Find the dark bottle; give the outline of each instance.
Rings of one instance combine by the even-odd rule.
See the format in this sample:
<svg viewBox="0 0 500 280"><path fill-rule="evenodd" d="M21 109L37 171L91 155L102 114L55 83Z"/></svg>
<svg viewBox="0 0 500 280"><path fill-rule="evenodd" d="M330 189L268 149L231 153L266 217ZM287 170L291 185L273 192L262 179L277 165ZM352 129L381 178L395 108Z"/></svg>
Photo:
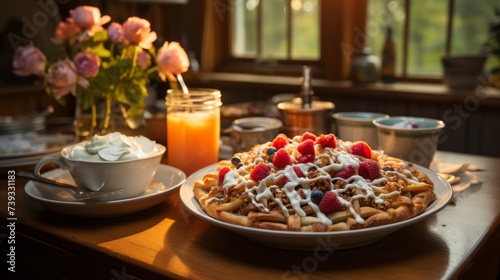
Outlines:
<svg viewBox="0 0 500 280"><path fill-rule="evenodd" d="M391 27L387 27L386 32L386 36L383 48L382 57L381 72L381 76L382 82L387 83L394 83L396 79L395 76L395 58L396 60L395 51L395 44L393 38L393 31Z"/></svg>

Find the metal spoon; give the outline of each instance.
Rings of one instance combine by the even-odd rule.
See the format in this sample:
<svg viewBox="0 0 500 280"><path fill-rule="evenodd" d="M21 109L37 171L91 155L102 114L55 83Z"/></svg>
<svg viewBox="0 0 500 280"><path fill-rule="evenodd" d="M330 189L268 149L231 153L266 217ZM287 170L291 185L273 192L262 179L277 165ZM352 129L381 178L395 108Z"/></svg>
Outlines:
<svg viewBox="0 0 500 280"><path fill-rule="evenodd" d="M75 199L82 200L97 198L103 198L112 195L120 193L123 191L123 188L113 189L115 190L99 191L89 191L81 187L63 183L44 177L37 175L32 172L23 171L19 171L15 174L21 177L48 184L53 186L71 189L72 192Z"/></svg>

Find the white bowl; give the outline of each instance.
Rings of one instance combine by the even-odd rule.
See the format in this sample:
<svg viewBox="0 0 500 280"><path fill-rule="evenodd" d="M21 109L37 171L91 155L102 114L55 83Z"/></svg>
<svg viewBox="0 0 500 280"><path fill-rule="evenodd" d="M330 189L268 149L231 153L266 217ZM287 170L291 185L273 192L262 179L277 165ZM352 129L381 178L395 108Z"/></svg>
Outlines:
<svg viewBox="0 0 500 280"><path fill-rule="evenodd" d="M378 134L379 148L386 154L412 162L425 167L429 167L432 161L439 142L439 137L445 125L443 121L429 118L413 117L398 116L394 117L374 119L373 123L377 128ZM396 124L400 124L403 122L414 123L418 127L414 128L408 128L400 127Z"/></svg>
<svg viewBox="0 0 500 280"><path fill-rule="evenodd" d="M380 113L366 112L341 112L333 114L333 118L336 120L337 132L337 136L343 140L352 141L365 141L368 145L374 149L378 149L378 140L377 129L373 123L373 120L379 118L387 118L390 116L385 114Z"/></svg>
<svg viewBox="0 0 500 280"><path fill-rule="evenodd" d="M47 164L52 163L58 165L63 169L69 171L77 185L85 188L91 191L103 191L107 190L124 189L118 194L103 198L100 200L111 200L129 198L142 194L150 184L157 170L163 155L166 149L163 145L156 143L157 151L143 158L117 161L103 161L99 162L93 161L78 160L70 158L71 150L78 145L82 145L82 143L78 143L73 145L65 147L61 152L59 156L50 156L40 159L35 167L35 173L40 170Z"/></svg>

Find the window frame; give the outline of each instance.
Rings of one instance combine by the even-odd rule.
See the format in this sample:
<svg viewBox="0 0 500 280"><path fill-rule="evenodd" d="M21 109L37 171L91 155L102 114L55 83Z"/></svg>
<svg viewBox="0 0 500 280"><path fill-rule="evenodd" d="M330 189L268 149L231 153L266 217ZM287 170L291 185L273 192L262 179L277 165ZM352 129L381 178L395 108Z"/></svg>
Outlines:
<svg viewBox="0 0 500 280"><path fill-rule="evenodd" d="M350 63L353 52L346 55L342 53L340 48L343 42L354 46L355 52L359 52L364 48L355 44L357 33L356 28L350 28L346 26L357 26L364 31L366 20L366 16L358 16L366 14L366 0L327 0L320 1L320 44L320 59L316 61L304 60L286 61L282 60L270 61L266 63L258 63L252 58L240 58L232 57L230 48L231 20L231 2L227 0L212 0L206 2L205 11L205 23L203 35L203 45L201 57L202 61L202 71L211 72L223 72L274 75L301 76L303 65L311 65L313 77L334 80L348 80ZM326 29L330 32L322 32ZM340 51L331 51L336 49Z"/></svg>
<svg viewBox="0 0 500 280"><path fill-rule="evenodd" d="M361 52L369 35L365 33L366 28L368 0L320 0L320 57L318 61L306 60L289 60L279 59L271 61L257 61L253 58L234 57L231 53L231 35L232 9L230 0L213 0L206 3L204 16L208 16L210 24L204 25L204 35L202 53L201 57L205 64L201 69L207 72L220 72L241 73L284 76L300 76L304 65L310 65L313 71L313 77L331 80L342 81L349 80L350 65L354 57ZM407 71L408 40L409 28L409 17L407 16L404 23L403 56L403 72L397 76L397 81L402 82L427 83L439 84L443 81L442 77L408 76ZM448 18L446 32L445 51L444 55L448 55L451 48L453 19L455 0L448 0ZM405 11L408 16L409 14L411 0L405 0ZM224 15L214 9L214 5L224 6ZM213 50L220 53L214 55ZM347 46L347 50L342 49Z"/></svg>

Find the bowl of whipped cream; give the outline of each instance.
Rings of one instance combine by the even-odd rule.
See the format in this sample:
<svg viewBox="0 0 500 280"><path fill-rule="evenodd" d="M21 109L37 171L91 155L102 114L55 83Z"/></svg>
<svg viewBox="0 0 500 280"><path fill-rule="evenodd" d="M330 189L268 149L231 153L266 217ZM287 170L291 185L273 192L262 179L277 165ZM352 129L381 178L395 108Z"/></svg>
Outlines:
<svg viewBox="0 0 500 280"><path fill-rule="evenodd" d="M104 135L95 135L89 140L65 147L58 156L47 156L38 161L33 172L39 175L47 164L57 164L61 169L69 171L77 185L92 191L102 191L124 189L120 193L104 198L106 200L122 199L137 196L145 192L152 180L160 164L161 159L166 150L164 146L143 136L127 136L117 132Z"/></svg>

